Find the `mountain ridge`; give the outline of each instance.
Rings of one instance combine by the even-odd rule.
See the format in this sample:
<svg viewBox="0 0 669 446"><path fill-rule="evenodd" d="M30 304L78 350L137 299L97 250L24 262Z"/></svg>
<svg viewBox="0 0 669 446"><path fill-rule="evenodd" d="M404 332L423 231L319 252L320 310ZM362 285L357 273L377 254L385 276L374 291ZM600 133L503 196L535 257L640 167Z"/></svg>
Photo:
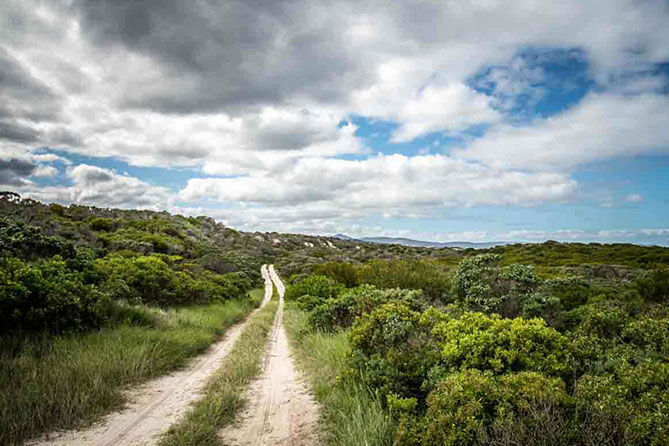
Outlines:
<svg viewBox="0 0 669 446"><path fill-rule="evenodd" d="M341 240L352 241L356 241L381 244L396 244L404 246L417 247L448 248L456 248L465 249L469 248L478 249L482 249L511 244L511 242L496 241L492 242L469 242L463 241L441 242L426 241L400 237L368 237L354 238L340 233L332 236Z"/></svg>

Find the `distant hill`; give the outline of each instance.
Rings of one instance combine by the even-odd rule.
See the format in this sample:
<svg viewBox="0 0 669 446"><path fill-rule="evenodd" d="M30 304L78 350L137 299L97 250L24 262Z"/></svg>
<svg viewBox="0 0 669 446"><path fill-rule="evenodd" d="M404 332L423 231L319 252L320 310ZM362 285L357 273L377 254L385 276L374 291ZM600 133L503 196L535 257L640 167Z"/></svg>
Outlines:
<svg viewBox="0 0 669 446"><path fill-rule="evenodd" d="M388 244L396 244L404 246L417 247L448 248L454 248L467 249L465 248L482 249L491 248L491 247L508 245L510 242L466 242L462 241L446 242L436 242L417 240L407 238L395 237L364 237L356 239L343 234L336 234L334 237L341 240L352 241L356 240L369 243Z"/></svg>

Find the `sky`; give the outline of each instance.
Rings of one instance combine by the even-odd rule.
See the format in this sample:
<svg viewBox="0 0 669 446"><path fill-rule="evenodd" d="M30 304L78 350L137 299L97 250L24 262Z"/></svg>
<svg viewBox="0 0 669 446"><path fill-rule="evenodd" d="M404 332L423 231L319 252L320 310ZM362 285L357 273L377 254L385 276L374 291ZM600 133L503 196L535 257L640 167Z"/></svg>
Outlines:
<svg viewBox="0 0 669 446"><path fill-rule="evenodd" d="M162 210L188 215L208 215L236 229L331 235L408 237L436 241L541 241L624 242L669 245L669 2L665 0L443 0L431 1L331 0L0 0L0 188L45 202Z"/></svg>

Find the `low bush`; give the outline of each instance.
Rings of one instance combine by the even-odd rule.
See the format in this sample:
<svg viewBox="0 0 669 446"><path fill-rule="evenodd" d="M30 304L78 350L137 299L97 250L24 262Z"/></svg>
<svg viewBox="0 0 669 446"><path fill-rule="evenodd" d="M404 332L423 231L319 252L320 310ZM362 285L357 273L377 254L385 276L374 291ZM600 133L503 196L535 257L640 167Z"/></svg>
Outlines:
<svg viewBox="0 0 669 446"><path fill-rule="evenodd" d="M637 280L636 286L641 296L648 301L655 302L669 303L669 268L662 268L658 269L655 269L648 272Z"/></svg>
<svg viewBox="0 0 669 446"><path fill-rule="evenodd" d="M418 431L411 432L413 438L401 438L401 443L440 446L476 444L517 445L571 445L571 435L569 423L571 400L567 394L562 379L549 378L534 372L516 373L496 378L492 374L473 370L464 370L444 378L428 396L428 407L424 422L420 425Z"/></svg>
<svg viewBox="0 0 669 446"><path fill-rule="evenodd" d="M372 312L363 315L356 320L351 330L350 341L352 351L351 364L364 378L367 383L373 388L379 389L382 395L394 394L404 398L416 397L422 400L426 394L423 384L428 378L430 372L440 361L440 348L429 334L435 323L449 317L433 308L423 313L413 310L406 302L394 301L380 306Z"/></svg>
<svg viewBox="0 0 669 446"><path fill-rule="evenodd" d="M288 301L295 301L304 309L310 310L319 304L324 302L329 299L337 297L344 288L343 285L327 277L319 275L311 275L300 281L287 287L284 298Z"/></svg>
<svg viewBox="0 0 669 446"><path fill-rule="evenodd" d="M664 445L669 443L669 364L665 362L644 361L635 366L624 362L610 373L597 376L587 375L580 379L575 388L574 395L577 406L577 419L582 435L582 444L587 445L609 444L619 446Z"/></svg>
<svg viewBox="0 0 669 446"><path fill-rule="evenodd" d="M361 286L343 291L339 296L325 301L314 306L309 318L311 326L324 331L333 331L350 327L356 318L372 311L379 306L385 303L395 301L401 301L405 303L412 309L418 311L423 309L425 305L422 301L422 291L416 290L386 289L382 290L370 285L361 285ZM299 305L303 308L309 307L303 303Z"/></svg>
<svg viewBox="0 0 669 446"><path fill-rule="evenodd" d="M354 287L359 284L358 273L356 268L352 263L331 261L319 264L314 267L314 274L328 277L342 284L348 288Z"/></svg>
<svg viewBox="0 0 669 446"><path fill-rule="evenodd" d="M381 288L420 289L428 299L441 303L448 303L453 301L453 288L450 270L446 267L437 262L428 260L373 260L359 268L358 275L360 283L366 283Z"/></svg>
<svg viewBox="0 0 669 446"><path fill-rule="evenodd" d="M102 325L106 319L109 308L109 298L91 285L84 284L82 273L68 269L66 262L57 256L52 259L40 261L31 265L14 258L3 259L0 263L0 325L8 332L19 330L26 331L45 330L55 333L80 331Z"/></svg>
<svg viewBox="0 0 669 446"><path fill-rule="evenodd" d="M537 371L552 376L563 376L570 371L571 359L568 349L568 338L546 325L541 318L526 320L521 318L511 319L502 318L497 315L487 316L481 313L468 312L457 318L453 318L437 323L430 333L435 337L440 348L442 365L447 371L452 372L462 369L472 368L484 371L489 370L496 374L523 371Z"/></svg>

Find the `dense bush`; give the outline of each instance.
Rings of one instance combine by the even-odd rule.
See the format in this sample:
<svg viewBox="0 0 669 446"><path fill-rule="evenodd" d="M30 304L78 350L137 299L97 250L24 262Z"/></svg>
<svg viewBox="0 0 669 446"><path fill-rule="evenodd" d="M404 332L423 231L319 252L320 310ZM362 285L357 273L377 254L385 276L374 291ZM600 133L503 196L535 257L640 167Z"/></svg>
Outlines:
<svg viewBox="0 0 669 446"><path fill-rule="evenodd" d="M358 318L351 329L350 340L352 351L352 366L361 373L367 383L374 388L379 389L382 395L394 394L404 398L416 397L423 400L426 394L423 384L427 379L430 372L440 361L440 348L430 335L430 331L436 322L448 316L433 309L422 313L412 310L406 302L396 301L382 305L373 311Z"/></svg>
<svg viewBox="0 0 669 446"><path fill-rule="evenodd" d="M90 228L95 231L111 231L113 227L112 219L106 218L93 218L89 223Z"/></svg>
<svg viewBox="0 0 669 446"><path fill-rule="evenodd" d="M14 258L5 258L0 264L0 325L8 332L19 330L46 330L57 333L83 330L101 325L104 321L108 310L109 299L93 286L84 284L81 273L69 269L65 261L58 257L48 260L43 260L31 265Z"/></svg>
<svg viewBox="0 0 669 446"><path fill-rule="evenodd" d="M402 438L400 443L442 446L477 444L518 445L571 445L571 434L568 422L571 403L563 382L559 379L546 377L536 372L524 372L498 377L476 370L465 370L444 378L428 396L428 407L424 422L410 434L414 438Z"/></svg>
<svg viewBox="0 0 669 446"><path fill-rule="evenodd" d="M488 316L481 313L468 312L457 318L453 318L437 323L431 333L436 338L441 350L442 365L449 372L472 368L484 371L489 370L496 374L521 371L537 371L553 376L562 376L569 371L571 359L568 352L568 338L547 326L542 319L525 320L521 318L511 319L502 318L496 315Z"/></svg>
<svg viewBox="0 0 669 446"><path fill-rule="evenodd" d="M656 302L669 303L669 268L662 268L660 269L655 269L646 273L643 277L639 278L636 283L638 291L643 298L649 301Z"/></svg>
<svg viewBox="0 0 669 446"><path fill-rule="evenodd" d="M331 261L314 266L314 274L326 276L342 284L348 288L354 287L359 284L357 268L353 264L346 262L339 262Z"/></svg>
<svg viewBox="0 0 669 446"><path fill-rule="evenodd" d="M243 297L251 286L250 281L234 273L219 275L205 270L177 269L178 264L173 264L177 259L157 255L141 256L131 256L111 255L95 261L95 267L102 281L101 287L115 299L122 299L130 302L164 306L194 303L203 303L226 299Z"/></svg>
<svg viewBox="0 0 669 446"><path fill-rule="evenodd" d="M532 266L517 264L513 264L503 267L499 266L500 257L493 254L485 254L465 259L460 263L456 274L458 295L459 300L472 310L489 313L496 312L508 317L513 317L523 314L524 307L533 300L532 295L538 288L540 282L536 275Z"/></svg>
<svg viewBox="0 0 669 446"><path fill-rule="evenodd" d="M358 269L358 276L360 283L367 283L382 288L421 289L427 298L438 302L447 303L453 301L451 275L449 269L434 261L424 260L372 260Z"/></svg>
<svg viewBox="0 0 669 446"><path fill-rule="evenodd" d="M0 256L15 256L28 259L35 259L41 257L50 257L56 255L60 255L66 258L73 256L75 251L73 245L59 238L45 235L41 228L33 226L7 218L0 217Z"/></svg>
<svg viewBox="0 0 669 446"><path fill-rule="evenodd" d="M578 380L574 393L577 409L577 419L582 435L582 444L589 445L607 444L618 445L669 445L669 364L665 362L644 361L635 366L624 361L610 373L597 376L587 375Z"/></svg>
<svg viewBox="0 0 669 446"><path fill-rule="evenodd" d="M421 310L426 306L422 300L422 292L418 290L384 289L379 289L370 285L362 285L344 291L336 297L328 299L314 307L309 317L309 321L312 327L326 331L333 331L351 326L356 318L372 311L376 308L385 303L396 301L404 302L413 310Z"/></svg>
<svg viewBox="0 0 669 446"><path fill-rule="evenodd" d="M296 302L301 308L310 310L330 299L337 297L344 288L343 285L327 277L319 275L311 275L296 283L289 285L286 290L285 295L285 300Z"/></svg>

